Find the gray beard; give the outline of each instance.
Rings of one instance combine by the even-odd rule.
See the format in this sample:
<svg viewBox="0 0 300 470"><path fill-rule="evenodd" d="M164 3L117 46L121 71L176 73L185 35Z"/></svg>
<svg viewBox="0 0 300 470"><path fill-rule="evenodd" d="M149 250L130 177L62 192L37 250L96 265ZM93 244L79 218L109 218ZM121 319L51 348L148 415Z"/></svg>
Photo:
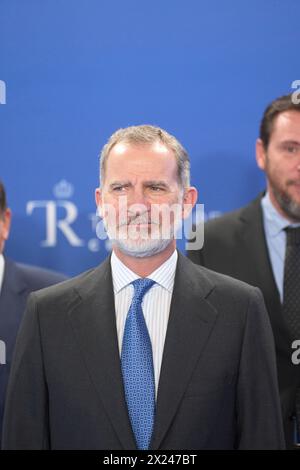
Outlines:
<svg viewBox="0 0 300 470"><path fill-rule="evenodd" d="M174 233L172 228L168 238L153 238L155 239L148 238L144 240L136 241L116 236L110 230L108 226L106 221L103 219L104 226L107 234L112 244L125 254L137 258L146 258L157 254L161 252L167 248L174 238Z"/></svg>
<svg viewBox="0 0 300 470"><path fill-rule="evenodd" d="M272 187L273 193L277 202L282 210L287 216L290 219L295 222L300 222L300 205L291 199L285 192L279 191L274 187Z"/></svg>
<svg viewBox="0 0 300 470"><path fill-rule="evenodd" d="M120 251L127 255L137 258L144 258L152 256L161 252L167 248L167 246L173 241L166 239L152 240L137 247L129 243L125 240L119 239L112 239L112 244L118 247Z"/></svg>

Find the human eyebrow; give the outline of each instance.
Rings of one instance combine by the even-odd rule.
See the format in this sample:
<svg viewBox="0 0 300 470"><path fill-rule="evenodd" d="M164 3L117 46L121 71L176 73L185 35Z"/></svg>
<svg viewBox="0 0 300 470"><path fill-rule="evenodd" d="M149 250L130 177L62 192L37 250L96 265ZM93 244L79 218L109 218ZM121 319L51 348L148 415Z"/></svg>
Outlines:
<svg viewBox="0 0 300 470"><path fill-rule="evenodd" d="M149 180L144 183L144 185L147 187L155 186L160 187L166 189L170 188L169 187L167 183L165 181L161 180Z"/></svg>
<svg viewBox="0 0 300 470"><path fill-rule="evenodd" d="M109 189L113 189L123 187L127 187L131 186L131 185L130 181L115 181L111 183L110 182Z"/></svg>
<svg viewBox="0 0 300 470"><path fill-rule="evenodd" d="M280 143L280 146L285 147L291 146L300 147L300 141L292 140L285 140Z"/></svg>

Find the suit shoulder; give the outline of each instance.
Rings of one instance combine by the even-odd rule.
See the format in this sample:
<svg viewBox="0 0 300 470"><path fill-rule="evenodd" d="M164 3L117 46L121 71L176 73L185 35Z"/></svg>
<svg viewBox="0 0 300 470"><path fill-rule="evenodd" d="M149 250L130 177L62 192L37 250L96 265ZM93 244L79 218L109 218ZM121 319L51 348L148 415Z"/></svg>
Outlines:
<svg viewBox="0 0 300 470"><path fill-rule="evenodd" d="M233 211L227 213L221 216L206 222L204 226L204 242L206 243L205 248L207 247L207 244L212 245L217 247L217 249L227 245L231 246L234 241L235 244L235 237L237 237L243 232L246 222L251 224L260 222L262 215L260 202L260 198L257 198L248 205Z"/></svg>
<svg viewBox="0 0 300 470"><path fill-rule="evenodd" d="M264 304L262 295L258 288L252 286L244 282L227 275L214 271L201 265L194 264L192 261L188 260L190 264L182 263L185 267L182 270L185 281L190 285L190 291L196 293L199 297L204 299L219 312L228 319L239 320L245 319L250 306L255 306L253 309L260 313L263 308Z"/></svg>
<svg viewBox="0 0 300 470"><path fill-rule="evenodd" d="M232 277L228 275L217 272L201 265L192 264L198 272L199 276L199 282L201 282L200 280L203 275L219 290L217 291L227 292L231 294L241 293L242 295L244 294L247 296L257 289L247 283Z"/></svg>
<svg viewBox="0 0 300 470"><path fill-rule="evenodd" d="M91 269L86 271L72 278L68 279L66 278L60 283L42 288L35 292L35 296L38 301L42 301L48 299L55 299L67 297L72 292L77 289L88 280L89 277L95 272L96 268Z"/></svg>
<svg viewBox="0 0 300 470"><path fill-rule="evenodd" d="M28 265L26 264L16 263L15 266L19 273L30 290L37 290L63 281L67 279L67 276L57 272L39 267L35 266Z"/></svg>
<svg viewBox="0 0 300 470"><path fill-rule="evenodd" d="M213 219L208 220L205 224L204 228L205 232L205 236L214 236L218 238L228 234L228 235L237 231L240 230L241 224L241 217L245 208L241 208L236 210L235 210Z"/></svg>
<svg viewBox="0 0 300 470"><path fill-rule="evenodd" d="M222 311L226 304L229 308L234 304L247 306L250 299L261 297L259 289L247 283L240 280L213 270L201 265L194 264L191 260L192 266L190 272L190 277L194 289L200 292L203 282L207 285L211 286L209 290L208 298L214 303L219 306Z"/></svg>
<svg viewBox="0 0 300 470"><path fill-rule="evenodd" d="M249 307L251 310L251 315L267 317L262 292L257 288L230 276L213 271L203 266L195 265L201 274L206 276L214 287L210 292L207 298L208 302L211 304L220 312L226 313L227 319L241 320L246 318Z"/></svg>

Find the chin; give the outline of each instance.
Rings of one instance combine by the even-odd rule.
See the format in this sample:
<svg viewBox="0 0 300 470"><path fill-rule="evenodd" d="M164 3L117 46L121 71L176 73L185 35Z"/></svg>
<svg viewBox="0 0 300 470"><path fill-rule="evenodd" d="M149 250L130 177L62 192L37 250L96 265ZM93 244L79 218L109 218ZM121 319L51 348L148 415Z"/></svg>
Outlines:
<svg viewBox="0 0 300 470"><path fill-rule="evenodd" d="M296 222L300 222L300 201L297 200L289 194L287 193L283 193L277 200L282 210L290 220L292 220Z"/></svg>
<svg viewBox="0 0 300 470"><path fill-rule="evenodd" d="M130 256L137 258L145 258L153 256L165 250L170 244L173 240L155 240L151 242L143 243L142 242L138 243L136 241L120 240L114 240L114 245L123 253Z"/></svg>

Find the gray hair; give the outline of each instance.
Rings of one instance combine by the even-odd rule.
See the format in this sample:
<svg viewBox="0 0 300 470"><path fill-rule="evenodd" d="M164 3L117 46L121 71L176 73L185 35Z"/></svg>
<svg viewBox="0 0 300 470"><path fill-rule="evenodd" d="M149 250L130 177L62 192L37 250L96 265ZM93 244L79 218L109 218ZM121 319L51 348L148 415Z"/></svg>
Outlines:
<svg viewBox="0 0 300 470"><path fill-rule="evenodd" d="M190 186L190 160L187 152L176 138L164 130L158 127L150 125L141 125L137 126L131 126L126 128L122 128L118 130L113 134L103 148L100 155L100 182L105 180L106 163L110 152L117 143L124 142L136 145L150 145L157 142L160 142L173 151L177 161L178 179L182 188L186 188Z"/></svg>

